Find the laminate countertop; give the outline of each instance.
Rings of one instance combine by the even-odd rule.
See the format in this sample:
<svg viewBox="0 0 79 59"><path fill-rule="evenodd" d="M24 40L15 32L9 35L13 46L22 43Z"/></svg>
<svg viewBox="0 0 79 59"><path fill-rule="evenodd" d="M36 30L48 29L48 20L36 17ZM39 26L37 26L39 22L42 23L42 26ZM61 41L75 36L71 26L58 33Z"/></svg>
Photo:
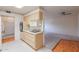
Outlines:
<svg viewBox="0 0 79 59"><path fill-rule="evenodd" d="M27 30L28 31L24 31L22 32L27 32L31 34L36 35L42 33L43 33L43 31L37 32L34 33L34 32Z"/></svg>

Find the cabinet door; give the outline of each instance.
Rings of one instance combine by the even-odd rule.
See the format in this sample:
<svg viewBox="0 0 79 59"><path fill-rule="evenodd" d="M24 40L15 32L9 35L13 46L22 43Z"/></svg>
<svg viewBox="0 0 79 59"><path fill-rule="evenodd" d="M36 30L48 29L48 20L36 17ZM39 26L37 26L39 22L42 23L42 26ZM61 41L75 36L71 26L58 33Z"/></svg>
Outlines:
<svg viewBox="0 0 79 59"><path fill-rule="evenodd" d="M39 18L39 12L35 12L37 13L34 13L34 18L37 20L39 20L40 16Z"/></svg>
<svg viewBox="0 0 79 59"><path fill-rule="evenodd" d="M37 34L36 37L35 41L36 41L35 45L38 50L39 48L43 47L43 33L39 33L41 34Z"/></svg>
<svg viewBox="0 0 79 59"><path fill-rule="evenodd" d="M29 23L28 18L29 20L29 16L24 16L23 22L25 22L28 26Z"/></svg>
<svg viewBox="0 0 79 59"><path fill-rule="evenodd" d="M42 20L43 18L43 12L41 11L37 11L39 12L34 13L34 18L38 20Z"/></svg>
<svg viewBox="0 0 79 59"><path fill-rule="evenodd" d="M29 15L29 20L32 20L30 19L35 20L34 14L30 14L32 15Z"/></svg>
<svg viewBox="0 0 79 59"><path fill-rule="evenodd" d="M27 16L25 16L23 20L23 30L27 30L28 29L29 21L29 17Z"/></svg>
<svg viewBox="0 0 79 59"><path fill-rule="evenodd" d="M27 43L34 48L35 48L35 40L34 35L28 34L30 33L23 32L22 39L23 40Z"/></svg>
<svg viewBox="0 0 79 59"><path fill-rule="evenodd" d="M38 18L42 21L44 18L43 12L41 11L39 11L39 17L41 18Z"/></svg>

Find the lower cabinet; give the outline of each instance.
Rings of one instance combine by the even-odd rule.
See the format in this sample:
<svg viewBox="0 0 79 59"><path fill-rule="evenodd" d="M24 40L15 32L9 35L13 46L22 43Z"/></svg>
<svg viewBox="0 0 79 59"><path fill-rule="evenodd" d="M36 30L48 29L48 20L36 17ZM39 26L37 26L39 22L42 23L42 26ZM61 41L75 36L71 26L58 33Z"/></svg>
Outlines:
<svg viewBox="0 0 79 59"><path fill-rule="evenodd" d="M33 34L26 32L22 32L21 35L21 39L25 42L35 50L37 50L43 47L43 33Z"/></svg>

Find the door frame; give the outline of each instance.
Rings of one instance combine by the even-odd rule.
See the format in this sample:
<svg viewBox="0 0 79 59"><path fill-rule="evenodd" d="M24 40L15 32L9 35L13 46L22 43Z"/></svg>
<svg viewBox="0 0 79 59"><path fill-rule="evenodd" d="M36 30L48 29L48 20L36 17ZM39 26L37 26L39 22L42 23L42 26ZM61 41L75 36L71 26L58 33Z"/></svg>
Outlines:
<svg viewBox="0 0 79 59"><path fill-rule="evenodd" d="M12 16L1 15L0 17L4 17L2 16L9 17L13 17L14 18L13 23L14 21L14 41L15 39L15 18L16 17ZM1 20L2 20L2 19L1 18ZM1 34L2 36L2 33ZM3 38L2 37L2 39L3 39Z"/></svg>

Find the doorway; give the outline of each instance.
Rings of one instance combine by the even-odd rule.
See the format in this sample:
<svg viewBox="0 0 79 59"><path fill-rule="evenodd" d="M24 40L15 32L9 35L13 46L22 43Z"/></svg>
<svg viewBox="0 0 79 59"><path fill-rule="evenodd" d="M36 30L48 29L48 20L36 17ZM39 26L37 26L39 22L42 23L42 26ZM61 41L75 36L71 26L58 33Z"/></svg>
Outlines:
<svg viewBox="0 0 79 59"><path fill-rule="evenodd" d="M9 49L7 47L7 43L13 42L15 39L15 17L9 16L1 16L1 29L2 41L2 49Z"/></svg>

